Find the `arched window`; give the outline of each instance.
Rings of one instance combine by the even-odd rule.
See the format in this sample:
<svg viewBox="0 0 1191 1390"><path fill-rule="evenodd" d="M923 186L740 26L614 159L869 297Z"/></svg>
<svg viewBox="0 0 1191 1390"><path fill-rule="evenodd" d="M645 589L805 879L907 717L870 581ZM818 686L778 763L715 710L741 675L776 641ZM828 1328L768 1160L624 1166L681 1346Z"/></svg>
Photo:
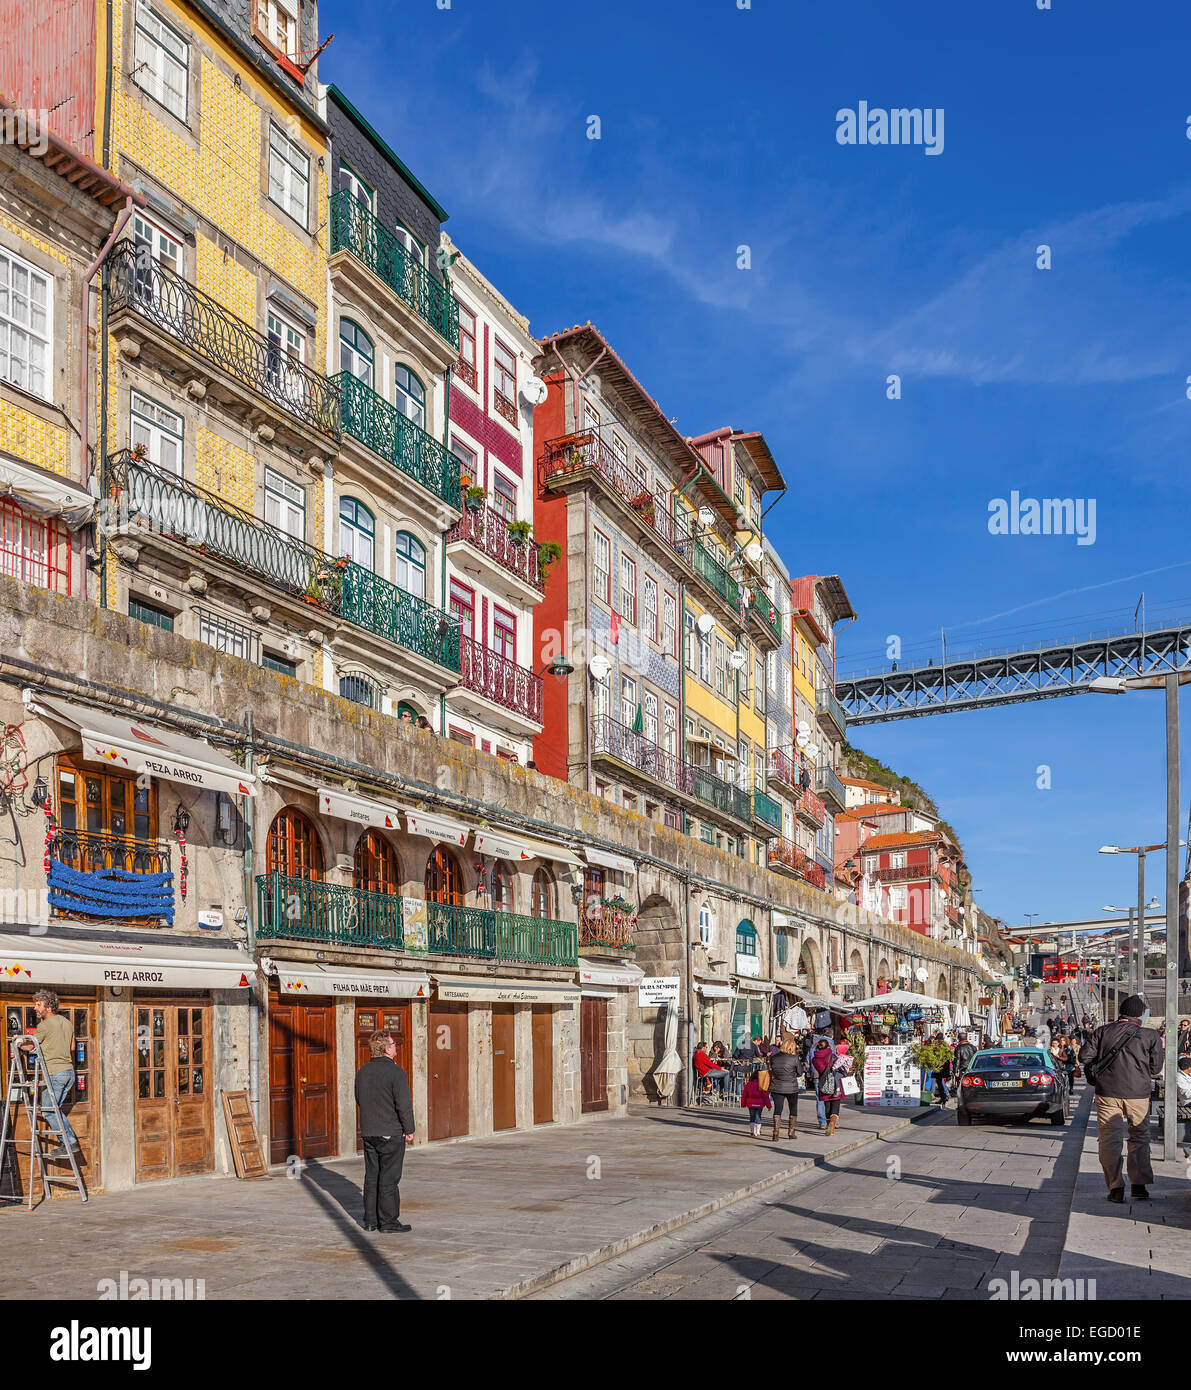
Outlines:
<svg viewBox="0 0 1191 1390"><path fill-rule="evenodd" d="M372 388L374 380L374 347L368 335L352 320L340 319L340 371L349 372Z"/></svg>
<svg viewBox="0 0 1191 1390"><path fill-rule="evenodd" d="M339 694L341 698L372 708L379 708L379 693L375 685L365 674L358 672L350 672L340 676L339 687Z"/></svg>
<svg viewBox="0 0 1191 1390"><path fill-rule="evenodd" d="M709 905L705 903L700 907L699 922L700 941L706 948L711 946L714 927L714 919Z"/></svg>
<svg viewBox="0 0 1191 1390"><path fill-rule="evenodd" d="M392 846L377 830L369 830L360 835L355 848L353 870L353 884L355 888L372 892L395 893L400 891L400 875L398 858Z"/></svg>
<svg viewBox="0 0 1191 1390"><path fill-rule="evenodd" d="M426 251L422 242L409 231L398 219L394 229L397 238L409 254L421 265L425 265Z"/></svg>
<svg viewBox="0 0 1191 1390"><path fill-rule="evenodd" d="M425 872L425 892L427 901L443 904L462 905L464 898L462 873L457 860L453 854L442 845L435 847L428 859Z"/></svg>
<svg viewBox="0 0 1191 1390"><path fill-rule="evenodd" d="M784 930L779 929L775 934L775 949L778 964L784 967L788 963L789 945L788 933Z"/></svg>
<svg viewBox="0 0 1191 1390"><path fill-rule="evenodd" d="M394 367L395 404L398 410L421 428L425 428L425 389L420 379L407 367L399 363Z"/></svg>
<svg viewBox="0 0 1191 1390"><path fill-rule="evenodd" d="M415 537L405 532L399 532L395 538L396 556L396 567L395 580L400 589L417 597L426 598L426 550Z"/></svg>
<svg viewBox="0 0 1191 1390"><path fill-rule="evenodd" d="M543 867L534 872L531 888L531 914L537 918L555 919L556 915L555 885L549 870Z"/></svg>
<svg viewBox="0 0 1191 1390"><path fill-rule="evenodd" d="M266 872L308 879L322 880L324 872L322 849L314 826L304 813L287 806L276 815L270 827L267 841Z"/></svg>
<svg viewBox="0 0 1191 1390"><path fill-rule="evenodd" d="M371 511L356 499L349 497L341 497L339 505L339 530L338 553L347 556L368 571L374 570L375 520Z"/></svg>
<svg viewBox="0 0 1191 1390"><path fill-rule="evenodd" d="M752 922L744 918L738 925L736 932L736 951L738 955L757 956L757 935Z"/></svg>
<svg viewBox="0 0 1191 1390"><path fill-rule="evenodd" d="M398 718L404 721L415 722L421 717L420 711L407 701L399 701L396 712Z"/></svg>
<svg viewBox="0 0 1191 1390"><path fill-rule="evenodd" d="M494 866L491 877L491 905L493 910L509 913L513 911L513 883L511 871L504 865L499 863Z"/></svg>

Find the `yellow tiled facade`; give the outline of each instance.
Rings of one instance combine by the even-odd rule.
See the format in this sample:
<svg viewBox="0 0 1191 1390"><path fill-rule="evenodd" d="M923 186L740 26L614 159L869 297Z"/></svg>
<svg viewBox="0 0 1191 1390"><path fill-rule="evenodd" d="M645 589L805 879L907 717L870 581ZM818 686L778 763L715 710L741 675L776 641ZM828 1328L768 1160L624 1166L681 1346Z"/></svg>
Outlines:
<svg viewBox="0 0 1191 1390"><path fill-rule="evenodd" d="M224 500L249 511L254 510L254 461L252 455L206 429L200 428L196 436L197 454L196 480L200 487L217 494Z"/></svg>

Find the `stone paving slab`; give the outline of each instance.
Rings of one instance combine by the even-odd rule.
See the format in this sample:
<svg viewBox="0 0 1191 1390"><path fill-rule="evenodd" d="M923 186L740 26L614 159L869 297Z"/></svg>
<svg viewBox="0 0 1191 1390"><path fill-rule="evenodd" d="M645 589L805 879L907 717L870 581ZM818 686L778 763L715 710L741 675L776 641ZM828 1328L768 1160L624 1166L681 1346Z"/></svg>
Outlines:
<svg viewBox="0 0 1191 1390"><path fill-rule="evenodd" d="M633 1108L630 1115L407 1151L402 1184L402 1218L414 1227L405 1235L368 1234L361 1228L363 1159L310 1161L296 1180L278 1170L265 1179L204 1178L149 1184L131 1191L44 1204L31 1215L16 1207L0 1212L0 1238L6 1258L0 1298L89 1297L102 1278L203 1279L206 1299L440 1298L489 1299L522 1296L743 1199L838 1159L932 1114L927 1109L880 1111L845 1106L835 1137L802 1126L795 1140L753 1140L743 1110ZM731 1297L735 1284L725 1271L728 1254L709 1258L705 1298ZM862 1233L852 1233L856 1249L870 1248Z"/></svg>

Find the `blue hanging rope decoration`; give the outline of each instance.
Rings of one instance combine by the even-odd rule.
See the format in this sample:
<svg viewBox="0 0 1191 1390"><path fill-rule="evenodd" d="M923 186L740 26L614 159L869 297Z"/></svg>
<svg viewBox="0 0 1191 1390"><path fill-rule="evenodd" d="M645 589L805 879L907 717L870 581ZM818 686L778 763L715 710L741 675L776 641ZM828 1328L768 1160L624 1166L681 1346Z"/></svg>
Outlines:
<svg viewBox="0 0 1191 1390"><path fill-rule="evenodd" d="M115 868L83 873L51 856L49 863L48 885L50 906L63 911L116 918L163 917L171 927L174 919L173 873L137 873Z"/></svg>

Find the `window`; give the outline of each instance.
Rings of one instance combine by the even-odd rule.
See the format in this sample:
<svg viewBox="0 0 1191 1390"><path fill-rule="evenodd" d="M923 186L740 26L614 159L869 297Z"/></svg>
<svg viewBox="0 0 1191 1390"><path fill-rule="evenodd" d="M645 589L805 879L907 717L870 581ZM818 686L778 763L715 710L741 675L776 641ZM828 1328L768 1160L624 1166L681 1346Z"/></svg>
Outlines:
<svg viewBox="0 0 1191 1390"><path fill-rule="evenodd" d="M745 503L745 481L742 469L738 468L735 470L734 489L734 497L738 507L743 510Z"/></svg>
<svg viewBox="0 0 1191 1390"><path fill-rule="evenodd" d="M243 659L256 662L259 649L259 634L249 627L209 610L199 608L199 640L221 652L225 652Z"/></svg>
<svg viewBox="0 0 1191 1390"><path fill-rule="evenodd" d="M512 663L516 658L516 620L513 615L495 606L493 612L493 636L492 649Z"/></svg>
<svg viewBox="0 0 1191 1390"><path fill-rule="evenodd" d="M157 833L157 803L155 786L139 787L135 778L74 765L74 758L64 754L58 762L58 823L61 830L108 835L122 839L153 840ZM96 870L108 867L135 869L136 863L126 863L122 854L108 864L102 863L103 849L98 851L101 862L89 863L86 851L80 848L74 851L82 861L76 865L82 870Z"/></svg>
<svg viewBox="0 0 1191 1390"><path fill-rule="evenodd" d="M699 930L700 942L706 947L711 948L714 928L714 919L709 905L705 903L700 907L699 918Z"/></svg>
<svg viewBox="0 0 1191 1390"><path fill-rule="evenodd" d="M711 678L711 638L710 633L698 633L699 659L699 673L701 680L705 683L710 684Z"/></svg>
<svg viewBox="0 0 1191 1390"><path fill-rule="evenodd" d="M584 430L599 434L601 427L601 421L599 409L589 398L584 397L583 404L583 414Z"/></svg>
<svg viewBox="0 0 1191 1390"><path fill-rule="evenodd" d="M462 905L464 897L462 874L456 857L442 845L438 845L431 853L427 861L424 877L425 894L427 901L445 904Z"/></svg>
<svg viewBox="0 0 1191 1390"><path fill-rule="evenodd" d="M270 44L291 59L297 56L298 48L297 0L257 0L255 27L255 32Z"/></svg>
<svg viewBox="0 0 1191 1390"><path fill-rule="evenodd" d="M513 905L513 885L511 872L505 865L497 863L493 868L490 884L491 905L494 911L511 912Z"/></svg>
<svg viewBox="0 0 1191 1390"><path fill-rule="evenodd" d="M605 677L603 681L594 681L595 713L596 717L608 717L610 713L610 697L609 677Z"/></svg>
<svg viewBox="0 0 1191 1390"><path fill-rule="evenodd" d="M339 511L339 531L338 554L347 556L369 572L374 569L375 520L370 510L357 500L349 497L340 498Z"/></svg>
<svg viewBox="0 0 1191 1390"><path fill-rule="evenodd" d="M608 538L598 531L593 531L592 552L592 563L593 567L592 580L594 595L607 604L611 604L610 585L610 544Z"/></svg>
<svg viewBox="0 0 1191 1390"><path fill-rule="evenodd" d="M678 653L677 647L676 604L675 596L666 592L663 596L663 618L662 645L666 654L677 657Z"/></svg>
<svg viewBox="0 0 1191 1390"><path fill-rule="evenodd" d="M460 302L458 307L460 344L459 357L456 370L458 377L474 390L478 383L476 336L476 318L473 312Z"/></svg>
<svg viewBox="0 0 1191 1390"><path fill-rule="evenodd" d="M900 869L906 867L906 854L903 850L899 852L891 852L888 857L888 867L892 869Z"/></svg>
<svg viewBox="0 0 1191 1390"><path fill-rule="evenodd" d="M728 672L726 663L727 655L727 650L725 642L717 636L714 643L715 661L715 688L718 694L725 696L728 694Z"/></svg>
<svg viewBox="0 0 1191 1390"><path fill-rule="evenodd" d="M508 521L516 521L516 485L510 480L494 470L492 477L492 485L493 489L492 504L494 510Z"/></svg>
<svg viewBox="0 0 1191 1390"><path fill-rule="evenodd" d="M509 412L513 413L515 424L516 378L516 359L513 351L498 339L494 337L493 345L494 387L496 407L507 419Z"/></svg>
<svg viewBox="0 0 1191 1390"><path fill-rule="evenodd" d="M361 180L347 164L341 162L339 169L339 185L341 191L347 191L358 203L375 213L375 192Z"/></svg>
<svg viewBox="0 0 1191 1390"><path fill-rule="evenodd" d="M783 967L787 965L789 956L789 935L784 929L778 929L775 934L775 951L778 964Z"/></svg>
<svg viewBox="0 0 1191 1390"><path fill-rule="evenodd" d="M420 265L425 265L425 248L422 242L416 237L398 220L395 224L394 230L398 240L412 258Z"/></svg>
<svg viewBox="0 0 1191 1390"><path fill-rule="evenodd" d="M656 581L647 575L643 580L643 603L644 611L643 626L650 639L654 641L658 640L658 591Z"/></svg>
<svg viewBox="0 0 1191 1390"><path fill-rule="evenodd" d="M555 915L555 885L549 870L543 867L535 871L531 885L531 914L536 918L552 919Z"/></svg>
<svg viewBox="0 0 1191 1390"><path fill-rule="evenodd" d="M656 745L658 741L658 696L652 692L646 691L643 698L643 710L644 736L651 743Z"/></svg>
<svg viewBox="0 0 1191 1390"><path fill-rule="evenodd" d="M767 680L768 688L776 693L777 687L777 682L776 678L777 670L777 652L772 650L767 655Z"/></svg>
<svg viewBox="0 0 1191 1390"><path fill-rule="evenodd" d="M903 885L894 885L889 889L890 897L890 908L897 910L904 910L907 905L907 888Z"/></svg>
<svg viewBox="0 0 1191 1390"><path fill-rule="evenodd" d="M166 472L181 476L183 472L183 417L133 389L131 396L130 445L143 445L147 460Z"/></svg>
<svg viewBox="0 0 1191 1390"><path fill-rule="evenodd" d="M684 625L685 663L686 669L693 672L696 668L696 653L697 643L694 618L692 614L688 612L684 614Z"/></svg>
<svg viewBox="0 0 1191 1390"><path fill-rule="evenodd" d="M766 708L765 693L765 664L759 657L755 663L753 696L755 709L758 714L763 714Z"/></svg>
<svg viewBox="0 0 1191 1390"><path fill-rule="evenodd" d="M396 543L397 563L395 578L397 587L421 599L425 599L425 546L407 531L397 531Z"/></svg>
<svg viewBox="0 0 1191 1390"><path fill-rule="evenodd" d="M180 120L187 120L189 44L142 0L136 4L133 76L135 83Z"/></svg>
<svg viewBox="0 0 1191 1390"><path fill-rule="evenodd" d="M468 486L476 479L478 468L478 458L475 451L452 435L451 440L451 451L460 459L460 476L463 486Z"/></svg>
<svg viewBox="0 0 1191 1390"><path fill-rule="evenodd" d="M137 213L132 220L133 234L132 241L136 255L135 292L138 299L157 306L166 287L161 277L154 273L154 266L158 265L181 277L183 266L181 244L176 238Z"/></svg>
<svg viewBox="0 0 1191 1390"><path fill-rule="evenodd" d="M138 599L130 595L129 600L129 616L172 633L174 629L174 615L168 611Z"/></svg>
<svg viewBox="0 0 1191 1390"><path fill-rule="evenodd" d="M736 951L738 955L753 956L758 955L756 930L751 921L744 919L739 923L736 933Z"/></svg>
<svg viewBox="0 0 1191 1390"><path fill-rule="evenodd" d="M303 488L271 469L266 468L264 477L265 497L264 520L290 537L305 540L305 493Z"/></svg>
<svg viewBox="0 0 1191 1390"><path fill-rule="evenodd" d="M459 621L461 635L469 639L474 639L474 593L456 580L452 579L450 585L449 610Z"/></svg>
<svg viewBox="0 0 1191 1390"><path fill-rule="evenodd" d="M297 677L297 663L266 651L261 656L261 665L266 669L291 677Z"/></svg>
<svg viewBox="0 0 1191 1390"><path fill-rule="evenodd" d="M266 365L266 375L270 385L290 399L301 401L305 392L305 380L301 368L305 360L305 334L299 327L274 308L270 306L267 311L267 331L268 349Z"/></svg>
<svg viewBox="0 0 1191 1390"><path fill-rule="evenodd" d="M627 728L632 729L637 720L638 712L637 689L636 681L629 677L622 677L621 682L622 699L621 722Z"/></svg>
<svg viewBox="0 0 1191 1390"><path fill-rule="evenodd" d="M676 756L678 751L677 743L678 739L677 726L677 710L675 706L666 703L664 710L663 745L667 755Z"/></svg>
<svg viewBox="0 0 1191 1390"><path fill-rule="evenodd" d="M627 443L616 431L611 431L611 447L617 463L623 471L626 480L629 474L629 453Z"/></svg>
<svg viewBox="0 0 1191 1390"><path fill-rule="evenodd" d="M307 221L309 175L309 159L301 147L274 124L270 123L269 148L269 198L305 228Z"/></svg>
<svg viewBox="0 0 1191 1390"><path fill-rule="evenodd" d="M266 872L308 879L322 880L324 867L321 844L313 825L305 815L296 809L288 807L278 813L270 826L266 849Z"/></svg>
<svg viewBox="0 0 1191 1390"><path fill-rule="evenodd" d="M631 625L636 625L637 611L637 567L633 560L622 554L620 558L620 614Z"/></svg>
<svg viewBox="0 0 1191 1390"><path fill-rule="evenodd" d="M0 250L0 378L43 399L51 400L50 360L52 283L49 278L7 252Z"/></svg>
<svg viewBox="0 0 1191 1390"><path fill-rule="evenodd" d="M379 703L374 685L363 673L352 672L339 677L339 694L341 698L371 708L376 708Z"/></svg>
<svg viewBox="0 0 1191 1390"><path fill-rule="evenodd" d="M398 859L392 845L375 829L365 831L358 839L353 856L353 888L370 892L399 893L402 886Z"/></svg>
<svg viewBox="0 0 1191 1390"><path fill-rule="evenodd" d="M409 368L401 364L396 364L394 369L395 405L400 412L420 427L425 429L425 390L422 382Z"/></svg>
<svg viewBox="0 0 1191 1390"><path fill-rule="evenodd" d="M374 380L374 351L372 342L366 333L351 320L341 319L339 335L340 346L339 369L351 373L371 388Z"/></svg>

